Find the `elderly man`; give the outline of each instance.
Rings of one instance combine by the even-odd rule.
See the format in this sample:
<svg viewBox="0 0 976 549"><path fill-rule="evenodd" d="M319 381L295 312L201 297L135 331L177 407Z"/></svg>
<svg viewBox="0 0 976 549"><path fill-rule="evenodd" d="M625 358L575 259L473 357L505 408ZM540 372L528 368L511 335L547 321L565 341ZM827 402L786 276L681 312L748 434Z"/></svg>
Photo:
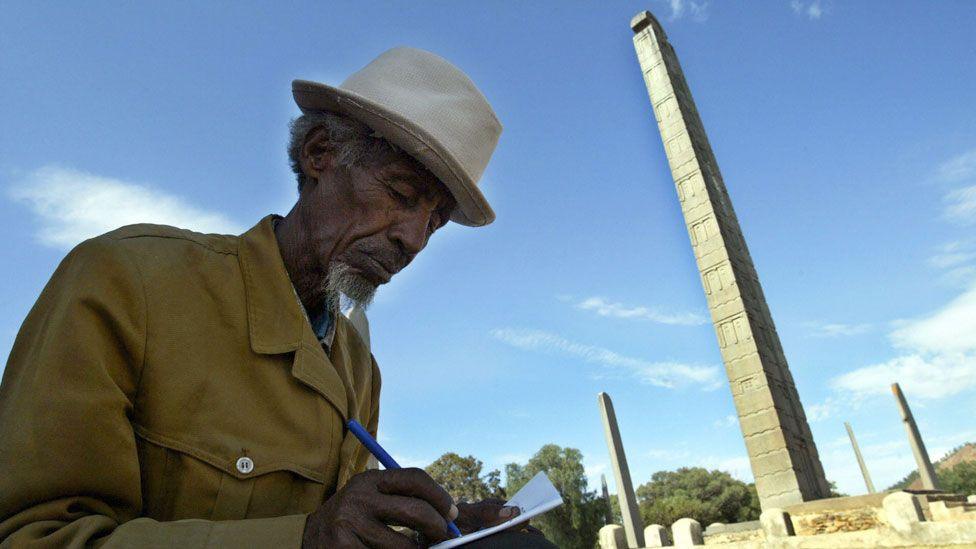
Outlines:
<svg viewBox="0 0 976 549"><path fill-rule="evenodd" d="M459 506L423 470L364 471L369 455L344 425L355 418L376 434L381 376L366 344L338 310L340 294L366 306L377 288L411 262L437 230L450 220L473 227L490 223L495 216L476 185L496 145L501 127L485 98L460 70L433 54L407 47L387 51L338 87L296 80L292 90L303 115L293 121L289 154L300 188L298 201L286 217L268 216L240 237L200 234L166 226L130 225L82 243L66 256L24 322L12 350L0 388L0 546L103 546L410 547L418 540L388 526L407 526L429 543L449 539L448 519L469 531L503 521L516 512L493 502ZM538 537L509 533L519 547L542 543Z"/></svg>

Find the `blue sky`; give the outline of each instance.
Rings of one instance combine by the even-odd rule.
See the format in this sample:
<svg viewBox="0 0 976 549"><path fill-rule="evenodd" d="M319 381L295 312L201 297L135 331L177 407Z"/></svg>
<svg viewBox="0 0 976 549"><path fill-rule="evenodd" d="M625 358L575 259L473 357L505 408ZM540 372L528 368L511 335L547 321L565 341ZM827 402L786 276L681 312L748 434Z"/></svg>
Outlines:
<svg viewBox="0 0 976 549"><path fill-rule="evenodd" d="M61 258L79 240L134 221L152 221L217 232L242 232L268 212L286 213L296 195L285 152L293 77L337 83L387 48L407 44L437 52L465 70L489 98L506 129L482 184L499 217L493 225L478 230L449 224L409 268L381 291L369 312L375 354L384 374L380 439L404 462L422 466L448 450L475 455L492 467L526 459L546 442L580 448L592 479L609 470L596 397L603 390L613 397L635 483L645 482L654 471L692 464L720 468L752 480L688 238L632 45L629 19L646 8L660 17L679 55L750 247L829 478L851 494L864 491L842 424L852 422L877 485L890 485L914 466L888 385L900 380L934 456L976 436L970 411L976 408L976 221L976 13L968 2L850 2L811 0L739 3L648 0L643 3L503 3L499 2L337 3L331 7L213 2L205 7L4 2L0 19L0 214L7 220L0 255L6 274L0 293L0 358L5 358L23 318Z"/></svg>

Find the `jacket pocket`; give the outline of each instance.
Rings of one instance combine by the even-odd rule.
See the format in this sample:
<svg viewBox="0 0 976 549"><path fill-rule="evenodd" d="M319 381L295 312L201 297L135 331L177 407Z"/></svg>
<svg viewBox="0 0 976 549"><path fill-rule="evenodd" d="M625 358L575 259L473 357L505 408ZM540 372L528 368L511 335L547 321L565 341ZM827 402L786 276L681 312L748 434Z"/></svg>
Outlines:
<svg viewBox="0 0 976 549"><path fill-rule="evenodd" d="M273 449L255 447L242 449L234 454L216 455L200 448L136 425L142 483L143 515L160 520L177 520L189 518L216 520L232 520L269 517L312 512L323 501L327 488L324 474L298 462L275 456Z"/></svg>

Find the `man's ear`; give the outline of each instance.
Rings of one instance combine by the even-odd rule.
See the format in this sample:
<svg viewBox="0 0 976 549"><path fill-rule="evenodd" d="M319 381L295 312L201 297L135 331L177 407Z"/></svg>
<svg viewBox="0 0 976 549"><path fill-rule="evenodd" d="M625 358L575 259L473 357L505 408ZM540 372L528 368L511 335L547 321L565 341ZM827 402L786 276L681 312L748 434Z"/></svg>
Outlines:
<svg viewBox="0 0 976 549"><path fill-rule="evenodd" d="M323 127L317 127L308 133L301 151L301 167L307 179L311 182L317 182L323 173L331 172L335 167L334 162L334 151L328 138L328 133Z"/></svg>

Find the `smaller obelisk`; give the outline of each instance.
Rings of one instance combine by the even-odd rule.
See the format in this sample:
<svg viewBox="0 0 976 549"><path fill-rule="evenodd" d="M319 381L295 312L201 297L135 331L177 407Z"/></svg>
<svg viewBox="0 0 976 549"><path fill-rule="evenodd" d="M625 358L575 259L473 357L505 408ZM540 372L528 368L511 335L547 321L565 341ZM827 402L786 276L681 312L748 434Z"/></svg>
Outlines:
<svg viewBox="0 0 976 549"><path fill-rule="evenodd" d="M643 529L626 459L613 406L609 396L602 391L598 396L612 466L616 481L618 500L629 549L644 547Z"/></svg>
<svg viewBox="0 0 976 549"><path fill-rule="evenodd" d="M602 496L605 508L605 524L613 524L613 515L611 502L610 500L607 482L604 474L601 474Z"/></svg>
<svg viewBox="0 0 976 549"><path fill-rule="evenodd" d="M927 490L939 490L938 480L933 466L931 462L910 409L898 383L893 383L891 388L899 407L908 436L910 445L916 461L923 488Z"/></svg>
<svg viewBox="0 0 976 549"><path fill-rule="evenodd" d="M872 494L876 492L874 485L861 453L853 431L849 423L845 422L844 424L847 431L858 463L868 491L868 493Z"/></svg>

